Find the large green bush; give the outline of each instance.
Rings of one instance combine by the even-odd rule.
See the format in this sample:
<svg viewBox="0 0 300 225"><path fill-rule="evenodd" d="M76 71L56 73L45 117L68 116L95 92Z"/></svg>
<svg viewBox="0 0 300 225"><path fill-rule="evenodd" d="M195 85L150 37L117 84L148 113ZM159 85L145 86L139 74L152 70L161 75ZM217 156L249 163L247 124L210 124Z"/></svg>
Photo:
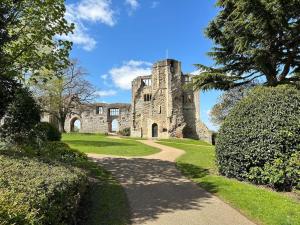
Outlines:
<svg viewBox="0 0 300 225"><path fill-rule="evenodd" d="M0 132L0 138L10 143L15 144L22 144L30 142L35 138L35 134L33 132L34 127L40 122L40 108L33 97L31 92L26 88L19 88L15 93L14 100L9 106L7 110L4 119L4 123L2 127L1 125Z"/></svg>
<svg viewBox="0 0 300 225"><path fill-rule="evenodd" d="M239 102L232 110L220 129L217 142L216 151L219 172L223 175L236 178L240 180L247 180L259 184L267 185L280 190L290 190L292 187L299 186L300 174L300 153L300 91L295 88L286 86L279 86L277 87L259 87L250 92L248 96Z"/></svg>
<svg viewBox="0 0 300 225"><path fill-rule="evenodd" d="M80 169L59 163L42 162L40 160L28 157L16 157L16 155L0 155L0 225L7 225L16 224L20 225L27 224L37 225L72 224L75 216L79 201L84 192L86 185L86 174Z"/></svg>
<svg viewBox="0 0 300 225"><path fill-rule="evenodd" d="M61 134L58 129L58 128L51 124L52 123L44 122L39 122L35 128L35 132L41 136L41 138L45 140L46 141L60 141L61 139Z"/></svg>

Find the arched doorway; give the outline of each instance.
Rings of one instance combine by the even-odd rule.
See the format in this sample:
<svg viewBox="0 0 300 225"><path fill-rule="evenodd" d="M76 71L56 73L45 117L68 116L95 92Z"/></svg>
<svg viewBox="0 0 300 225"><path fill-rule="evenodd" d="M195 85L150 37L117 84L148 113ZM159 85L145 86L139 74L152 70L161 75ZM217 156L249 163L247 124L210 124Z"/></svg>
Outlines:
<svg viewBox="0 0 300 225"><path fill-rule="evenodd" d="M155 122L153 125L152 123L152 137L154 138L158 137L158 126Z"/></svg>
<svg viewBox="0 0 300 225"><path fill-rule="evenodd" d="M70 123L70 132L80 132L81 128L81 122L79 118L77 117L76 117L72 119Z"/></svg>
<svg viewBox="0 0 300 225"><path fill-rule="evenodd" d="M119 123L117 119L114 119L111 124L111 132L118 132L119 130Z"/></svg>

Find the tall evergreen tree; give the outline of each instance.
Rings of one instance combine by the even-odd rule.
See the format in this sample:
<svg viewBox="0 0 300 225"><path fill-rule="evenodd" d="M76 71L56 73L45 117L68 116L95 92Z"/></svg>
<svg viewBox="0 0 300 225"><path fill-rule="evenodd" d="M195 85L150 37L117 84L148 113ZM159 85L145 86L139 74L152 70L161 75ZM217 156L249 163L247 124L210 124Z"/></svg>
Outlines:
<svg viewBox="0 0 300 225"><path fill-rule="evenodd" d="M276 86L282 84L297 84L300 80L300 0L218 0L217 4L221 9L218 15L209 25L206 30L207 37L213 40L215 44L211 52L207 53L211 56L215 63L215 67L210 67L203 65L196 65L204 72L194 78L194 88L204 90L215 89L226 90L249 83L258 78L267 86Z"/></svg>

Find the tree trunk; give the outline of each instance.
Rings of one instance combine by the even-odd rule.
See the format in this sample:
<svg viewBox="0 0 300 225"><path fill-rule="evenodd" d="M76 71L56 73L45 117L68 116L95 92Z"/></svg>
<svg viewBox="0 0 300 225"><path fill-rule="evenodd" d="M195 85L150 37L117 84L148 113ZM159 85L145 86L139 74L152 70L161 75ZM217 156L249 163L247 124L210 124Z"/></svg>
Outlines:
<svg viewBox="0 0 300 225"><path fill-rule="evenodd" d="M266 75L267 81L268 86L277 86L278 84L278 82L276 74L275 75L273 74L269 75Z"/></svg>
<svg viewBox="0 0 300 225"><path fill-rule="evenodd" d="M60 118L59 121L59 131L62 133L66 133L65 128L65 120Z"/></svg>

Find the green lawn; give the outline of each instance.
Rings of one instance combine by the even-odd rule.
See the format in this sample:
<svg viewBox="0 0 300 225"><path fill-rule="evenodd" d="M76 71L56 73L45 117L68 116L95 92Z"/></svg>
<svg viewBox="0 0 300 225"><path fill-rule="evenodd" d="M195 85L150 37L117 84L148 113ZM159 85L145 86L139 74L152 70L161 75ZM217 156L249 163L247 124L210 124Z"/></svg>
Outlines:
<svg viewBox="0 0 300 225"><path fill-rule="evenodd" d="M63 134L62 141L68 144L72 148L77 149L82 152L89 153L93 153L109 155L126 156L144 156L154 154L160 150L143 144L134 140L126 139L113 139L101 134L81 134L73 133L71 134Z"/></svg>
<svg viewBox="0 0 300 225"><path fill-rule="evenodd" d="M129 206L125 192L121 185L114 179L110 173L106 171L96 163L92 162L84 163L84 165L91 172L91 176L89 179L89 184L88 189L83 201L81 203L78 215L79 218L78 225L126 225L130 224L130 211Z"/></svg>
<svg viewBox="0 0 300 225"><path fill-rule="evenodd" d="M183 174L190 178L195 182L205 189L213 193L234 207L259 224L272 225L300 225L300 202L294 198L290 197L283 193L275 192L271 190L243 182L217 175L215 163L215 154L214 147L207 144L208 143L192 140L161 140L159 143L169 146L185 150L186 154L181 157L177 160L177 167L181 170Z"/></svg>

